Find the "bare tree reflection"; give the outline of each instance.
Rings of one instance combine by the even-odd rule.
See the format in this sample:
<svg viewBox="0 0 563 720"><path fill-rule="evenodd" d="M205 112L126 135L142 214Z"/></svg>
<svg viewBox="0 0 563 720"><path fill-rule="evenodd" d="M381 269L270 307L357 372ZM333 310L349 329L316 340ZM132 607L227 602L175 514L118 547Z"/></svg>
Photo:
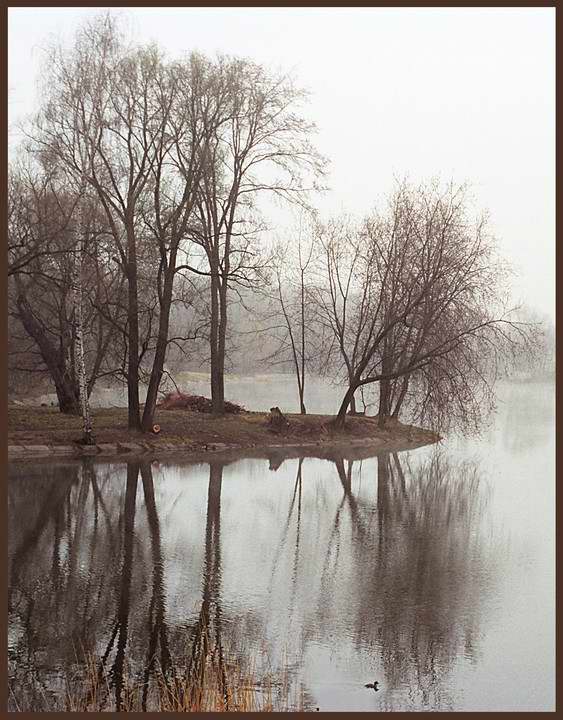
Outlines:
<svg viewBox="0 0 563 720"><path fill-rule="evenodd" d="M136 499L139 470L139 463L133 462L127 466L127 481L124 512L124 524L123 537L124 541L123 558L120 583L117 616L117 650L113 666L110 672L110 678L115 686L115 706L117 711L122 710L123 696L123 672L128 635L131 583L133 560L133 551Z"/></svg>
<svg viewBox="0 0 563 720"><path fill-rule="evenodd" d="M141 474L148 522L151 538L153 577L151 602L149 608L149 642L143 680L142 710L147 711L147 698L150 676L153 669L157 650L157 644L160 644L160 665L163 677L166 681L168 672L172 664L168 641L165 615L164 569L161 542L160 523L156 505L154 483L151 465L144 462L141 466Z"/></svg>
<svg viewBox="0 0 563 720"><path fill-rule="evenodd" d="M448 707L447 676L461 652L470 659L475 653L484 572L478 527L486 496L471 463L454 464L438 451L421 463L399 454L381 455L365 464L360 478L356 462L343 458L308 464L299 459L289 482L282 519L263 537L272 539L264 549L270 574L256 579L268 599L275 595L275 608L246 601L226 616L223 601L225 507L222 511L224 462L214 461L209 465L204 533L182 546L180 554L168 556L163 517L150 464L131 462L124 471L87 462L64 473L10 486L10 508L21 520L10 528L10 684L19 705L27 709L65 709L67 669L78 686L89 670L79 662L86 654L96 658L94 688L83 694L79 709L154 709L163 692L173 706L195 707L212 684L225 709L233 709L233 687L229 687L231 663L242 665L260 644L294 642L294 656L278 661L296 677L311 640L335 648L348 639L370 660L385 691L376 698L380 710L405 706L405 686L413 709ZM180 600L180 618L194 585L179 596L167 597L165 562L184 564L194 573L202 548L201 594L193 623L168 619L167 603ZM253 543L253 529L240 520L238 542ZM287 637L268 638L270 619ZM190 490L183 495L188 513L194 506ZM229 572L245 573L248 568L235 566ZM237 555L229 553L229 562L237 563ZM359 687L373 676L358 679ZM272 514L280 506L271 500Z"/></svg>
<svg viewBox="0 0 563 720"><path fill-rule="evenodd" d="M223 464L219 462L211 462L209 468L209 478L205 540L205 555L203 575L202 601L198 619L194 628L187 670L188 686L183 688L183 693L189 692L192 704L201 705L209 662L218 670L225 709L229 710L229 695L226 678L222 633L221 579L221 497L223 470Z"/></svg>
<svg viewBox="0 0 563 720"><path fill-rule="evenodd" d="M357 644L374 648L376 667L380 661L387 689L380 709L393 709L394 690L407 686L411 688L413 703L428 707L440 707L449 702L444 694L445 679L460 651L471 652L479 601L468 602L467 593L476 592L480 586L469 577L481 569L475 558L480 546L473 530L483 507L476 467L466 462L453 467L440 453L436 453L416 470L409 468L406 476L398 455L380 455L377 459L376 523L371 526L372 542L357 545L355 553L358 570L356 577L358 596L362 598L355 621ZM350 514L351 523L358 524L359 517L356 507Z"/></svg>

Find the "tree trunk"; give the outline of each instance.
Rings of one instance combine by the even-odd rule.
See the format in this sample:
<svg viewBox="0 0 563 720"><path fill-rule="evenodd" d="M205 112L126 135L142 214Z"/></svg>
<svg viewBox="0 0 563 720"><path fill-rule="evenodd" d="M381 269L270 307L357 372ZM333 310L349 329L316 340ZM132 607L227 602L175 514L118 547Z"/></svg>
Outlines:
<svg viewBox="0 0 563 720"><path fill-rule="evenodd" d="M166 272L163 293L160 308L159 326L157 342L142 420L142 430L148 432L152 430L154 423L154 418L158 393L163 372L168 342L169 325L173 291L174 272L176 264L176 254L172 251Z"/></svg>
<svg viewBox="0 0 563 720"><path fill-rule="evenodd" d="M380 380L379 387L380 391L378 417L378 425L380 428L384 427L386 418L388 418L390 414L390 393L391 389L389 380Z"/></svg>
<svg viewBox="0 0 563 720"><path fill-rule="evenodd" d="M215 267L210 263L211 274L211 281L210 285L211 299L210 336L209 335L210 347L210 377L212 408L212 413L216 414L218 402L217 398L219 390L218 387L218 363L217 359L218 347L219 302L218 299L218 279L215 275Z"/></svg>
<svg viewBox="0 0 563 720"><path fill-rule="evenodd" d="M333 426L338 429L343 428L345 424L346 414L349 406L353 398L355 392L358 386L355 382L347 390L337 414L337 415L333 422Z"/></svg>
<svg viewBox="0 0 563 720"><path fill-rule="evenodd" d="M300 414L304 415L306 414L306 410L304 402L304 386L305 380L304 375L299 375L299 369L297 366L297 379L299 396L300 406Z"/></svg>
<svg viewBox="0 0 563 720"><path fill-rule="evenodd" d="M386 420L390 415L391 411L391 397L392 387L390 379L382 379L379 383L380 394L379 399L378 421L378 425L381 429L384 427ZM381 371L382 375L388 374L391 369L391 363L388 356L389 337L386 337L383 348L383 353Z"/></svg>
<svg viewBox="0 0 563 720"><path fill-rule="evenodd" d="M353 414L357 413L356 412L356 404L355 395L353 394L350 401L349 408L350 406L350 412ZM354 383L354 379L353 374L351 369L351 365L348 365L348 372L349 386L351 387Z"/></svg>
<svg viewBox="0 0 563 720"><path fill-rule="evenodd" d="M306 412L304 401L305 375L306 370L305 363L306 346L305 333L305 289L304 270L301 266L301 372L300 395L300 411L303 416Z"/></svg>
<svg viewBox="0 0 563 720"><path fill-rule="evenodd" d="M127 231L128 260L127 265L128 297L128 375L127 379L128 395L128 425L129 429L137 430L141 428L140 417L139 384L139 329L138 306L138 281L137 274L136 241L133 228L129 219Z"/></svg>
<svg viewBox="0 0 563 720"><path fill-rule="evenodd" d="M48 370L55 387L60 411L65 414L80 415L79 389L70 368L67 366L63 351L56 347L52 342L41 325L35 318L23 290L19 287L16 301L19 317L26 332L35 342L40 352L42 359Z"/></svg>
<svg viewBox="0 0 563 720"><path fill-rule="evenodd" d="M210 335L211 347L211 378L212 414L216 416L224 415L224 370L227 317L226 296L226 285L223 279L223 287L217 274L219 270L218 266L213 271L211 283L212 300L211 331Z"/></svg>
<svg viewBox="0 0 563 720"><path fill-rule="evenodd" d="M78 380L80 403L83 425L83 433L82 442L87 445L95 445L95 439L93 435L88 395L84 354L82 304L82 262L84 250L84 240L82 224L82 212L79 207L78 219L77 223L79 236L76 243L74 253L74 262L72 283L73 309L73 319L75 348L74 350L75 376Z"/></svg>
<svg viewBox="0 0 563 720"><path fill-rule="evenodd" d="M392 412L392 416L394 419L398 419L401 408L407 393L409 381L408 376L402 379L402 385L400 393L394 408Z"/></svg>
<svg viewBox="0 0 563 720"><path fill-rule="evenodd" d="M220 413L224 415L224 379L225 365L226 343L227 319L227 281L225 277L220 283L220 307L218 359L219 369L219 383Z"/></svg>
<svg viewBox="0 0 563 720"><path fill-rule="evenodd" d="M70 382L62 380L64 381L55 382L55 388L60 412L64 414L75 415L79 415L80 413L79 391L76 385Z"/></svg>

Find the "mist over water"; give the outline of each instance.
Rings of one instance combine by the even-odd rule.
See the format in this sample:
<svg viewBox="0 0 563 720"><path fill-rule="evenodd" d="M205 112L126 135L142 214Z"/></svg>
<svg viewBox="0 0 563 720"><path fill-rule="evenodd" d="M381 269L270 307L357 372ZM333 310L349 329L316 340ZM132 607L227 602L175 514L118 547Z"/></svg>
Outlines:
<svg viewBox="0 0 563 720"><path fill-rule="evenodd" d="M103 658L114 679L107 701L109 710L123 697L125 669L145 688L148 708L159 668L168 674L199 671L206 656L253 666L257 680L262 672L287 673L294 701L314 710L554 710L554 385L505 382L499 389L499 409L493 426L479 438L449 438L437 445L363 460L286 459L279 467L266 459L203 463L11 465L9 487L9 671L12 709L63 708L67 678L81 679L85 652ZM279 385L264 381L227 383L227 397L250 408L276 405L297 394L279 378ZM309 399L310 412L331 412L341 393L314 381ZM378 693L363 686L378 679Z"/></svg>

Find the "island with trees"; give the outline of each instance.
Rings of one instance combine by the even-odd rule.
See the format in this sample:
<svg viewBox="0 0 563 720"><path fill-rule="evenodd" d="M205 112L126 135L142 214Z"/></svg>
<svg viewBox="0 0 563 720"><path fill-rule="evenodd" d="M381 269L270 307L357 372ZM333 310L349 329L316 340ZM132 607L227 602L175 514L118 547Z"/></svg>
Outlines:
<svg viewBox="0 0 563 720"><path fill-rule="evenodd" d="M390 196L358 218L342 214L323 219L315 209L315 194L324 191L328 162L314 146L315 127L303 112L306 95L290 77L239 57L210 58L196 52L171 61L155 45L132 45L112 14L102 14L79 29L72 47L54 46L44 70L41 108L24 126L25 139L10 163L8 193L9 359L13 381L27 386L39 376L55 389L58 409L9 404L9 445L94 447L151 450L182 446L186 452L274 445L322 445L359 440L390 448L433 441L449 429L477 430L494 406L494 382L515 362L541 353L545 329L511 304L508 291L510 269L498 252L485 214L476 210L468 187L452 182L395 180ZM299 414L276 407L283 421L273 412L226 411L225 380L231 351L292 372ZM176 384L174 368L193 362L209 368L211 398L199 407L180 402L188 393ZM329 378L340 398L335 416L307 414L306 388L312 374ZM294 209L297 224L279 240L265 214L263 198L274 199ZM126 387L127 408L91 408L89 398L99 383ZM371 415L366 414L365 392L377 398ZM162 399L176 392L177 407Z"/></svg>

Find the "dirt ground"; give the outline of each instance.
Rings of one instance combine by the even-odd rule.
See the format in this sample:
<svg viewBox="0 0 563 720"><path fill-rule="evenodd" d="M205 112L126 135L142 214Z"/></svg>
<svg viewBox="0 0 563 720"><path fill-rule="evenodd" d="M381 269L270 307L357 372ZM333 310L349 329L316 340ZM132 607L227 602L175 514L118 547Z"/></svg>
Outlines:
<svg viewBox="0 0 563 720"><path fill-rule="evenodd" d="M134 432L127 429L127 410L123 408L94 409L93 414L94 435L97 443L143 442L175 444L190 444L194 450L204 449L207 444L222 443L250 448L275 444L293 446L303 443L317 442L322 445L359 439L372 440L384 450L386 445L392 446L431 443L439 438L430 431L398 423L380 430L374 417L347 417L344 430L335 431L330 424L333 416L309 415L286 415L290 427L282 433L273 433L268 424L269 413L246 412L217 418L205 413L192 412L184 410L157 410L155 421L162 428L158 435ZM62 415L56 408L8 406L8 445L59 445L72 444L81 438L81 417Z"/></svg>

